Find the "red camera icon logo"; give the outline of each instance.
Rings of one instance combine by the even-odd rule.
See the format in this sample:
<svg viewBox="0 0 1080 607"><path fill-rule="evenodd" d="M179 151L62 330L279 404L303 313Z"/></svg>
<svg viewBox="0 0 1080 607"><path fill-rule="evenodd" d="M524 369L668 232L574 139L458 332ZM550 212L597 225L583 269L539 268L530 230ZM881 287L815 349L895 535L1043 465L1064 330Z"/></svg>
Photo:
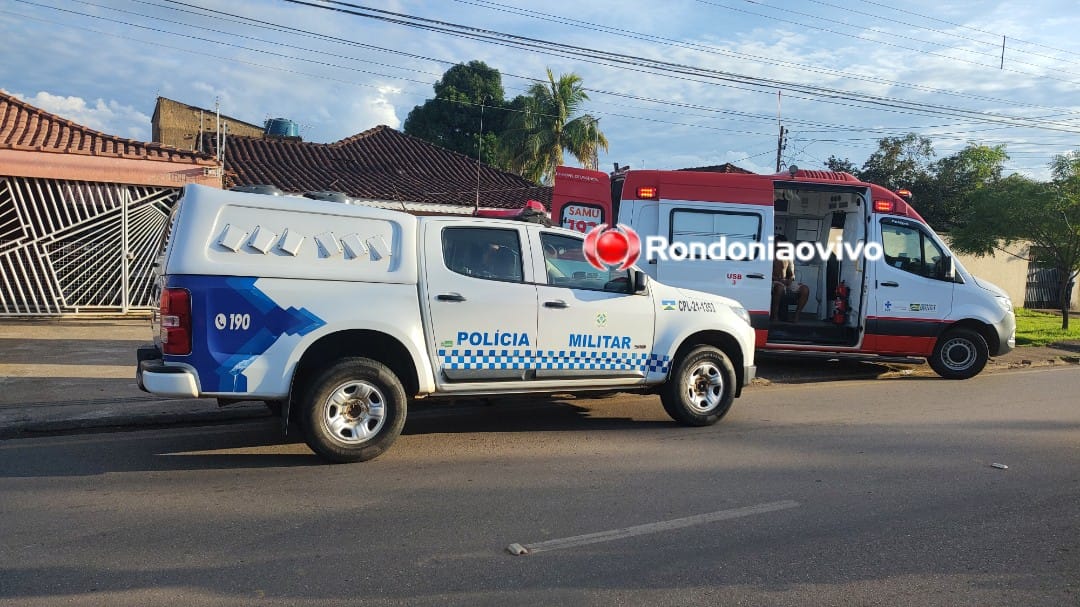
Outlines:
<svg viewBox="0 0 1080 607"><path fill-rule="evenodd" d="M619 270L625 270L634 264L640 256L641 242L636 232L630 227L620 224L613 228L609 228L607 224L599 224L588 232L583 243L583 250L586 260L597 269L605 271L616 265Z"/></svg>

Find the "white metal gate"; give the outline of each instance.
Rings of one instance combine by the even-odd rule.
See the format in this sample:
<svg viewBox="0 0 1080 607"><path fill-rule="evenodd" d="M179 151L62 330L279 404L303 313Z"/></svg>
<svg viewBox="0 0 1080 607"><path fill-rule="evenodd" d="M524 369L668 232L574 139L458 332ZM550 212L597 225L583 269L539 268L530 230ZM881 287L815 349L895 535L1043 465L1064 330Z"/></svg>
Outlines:
<svg viewBox="0 0 1080 607"><path fill-rule="evenodd" d="M86 313L124 313L155 308L157 304L152 298L154 264L169 212L180 195L179 188L156 187L0 176L0 316L55 315Z"/></svg>

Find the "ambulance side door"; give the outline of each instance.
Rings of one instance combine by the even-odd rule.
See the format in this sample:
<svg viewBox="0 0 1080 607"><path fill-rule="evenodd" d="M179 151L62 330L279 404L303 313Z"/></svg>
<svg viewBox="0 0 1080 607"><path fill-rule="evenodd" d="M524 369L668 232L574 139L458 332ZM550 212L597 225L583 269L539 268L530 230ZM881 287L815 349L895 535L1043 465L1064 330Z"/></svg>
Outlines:
<svg viewBox="0 0 1080 607"><path fill-rule="evenodd" d="M773 232L773 210L771 206L725 203L664 200L660 203L658 232L672 244L690 246L692 242L707 245L726 243L729 248L742 249L748 252L756 245L760 245L753 254L741 259L721 259L698 255L682 260L655 259L638 263L656 263L657 279L664 284L712 293L734 299L744 306L752 314L768 314L770 307L772 267L764 248Z"/></svg>
<svg viewBox="0 0 1080 607"><path fill-rule="evenodd" d="M936 338L944 328L944 320L951 312L955 284L947 275L947 258L944 247L932 236L927 226L905 218L889 216L876 216L878 241L882 246L883 256L871 264L874 270L872 288L871 307L868 314L865 347L880 352L916 353L929 354Z"/></svg>

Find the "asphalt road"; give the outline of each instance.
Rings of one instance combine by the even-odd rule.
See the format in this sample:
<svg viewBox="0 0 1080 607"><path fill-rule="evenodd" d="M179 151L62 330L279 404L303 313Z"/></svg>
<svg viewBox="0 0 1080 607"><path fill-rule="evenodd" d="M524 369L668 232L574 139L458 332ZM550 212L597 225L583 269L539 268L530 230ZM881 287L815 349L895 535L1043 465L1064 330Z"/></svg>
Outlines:
<svg viewBox="0 0 1080 607"><path fill-rule="evenodd" d="M1080 605L1080 369L1068 367L983 375L965 382L912 378L751 388L719 426L685 429L668 421L655 397L418 408L389 454L367 464L322 466L302 443L282 443L268 420L220 426L0 441L0 605L379 605L587 604L714 605ZM505 549L514 542L534 549L528 556L511 556Z"/></svg>

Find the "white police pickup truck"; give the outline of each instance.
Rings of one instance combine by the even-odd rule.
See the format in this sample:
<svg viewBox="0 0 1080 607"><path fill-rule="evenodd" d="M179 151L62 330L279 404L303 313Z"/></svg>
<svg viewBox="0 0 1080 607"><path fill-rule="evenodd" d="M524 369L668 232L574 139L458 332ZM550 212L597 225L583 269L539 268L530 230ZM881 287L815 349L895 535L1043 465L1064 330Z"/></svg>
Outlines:
<svg viewBox="0 0 1080 607"><path fill-rule="evenodd" d="M215 397L226 400L265 400L297 415L309 446L324 459L337 462L369 460L384 452L402 431L409 401L414 398L603 391L648 391L658 393L667 413L681 424L699 426L717 423L754 375L754 335L746 310L731 299L661 285L635 268L598 271L585 259L581 233L529 223L470 217L423 217L360 205L187 186L174 214L160 267L161 298L154 346L139 348L137 377L143 391L170 397Z"/></svg>

